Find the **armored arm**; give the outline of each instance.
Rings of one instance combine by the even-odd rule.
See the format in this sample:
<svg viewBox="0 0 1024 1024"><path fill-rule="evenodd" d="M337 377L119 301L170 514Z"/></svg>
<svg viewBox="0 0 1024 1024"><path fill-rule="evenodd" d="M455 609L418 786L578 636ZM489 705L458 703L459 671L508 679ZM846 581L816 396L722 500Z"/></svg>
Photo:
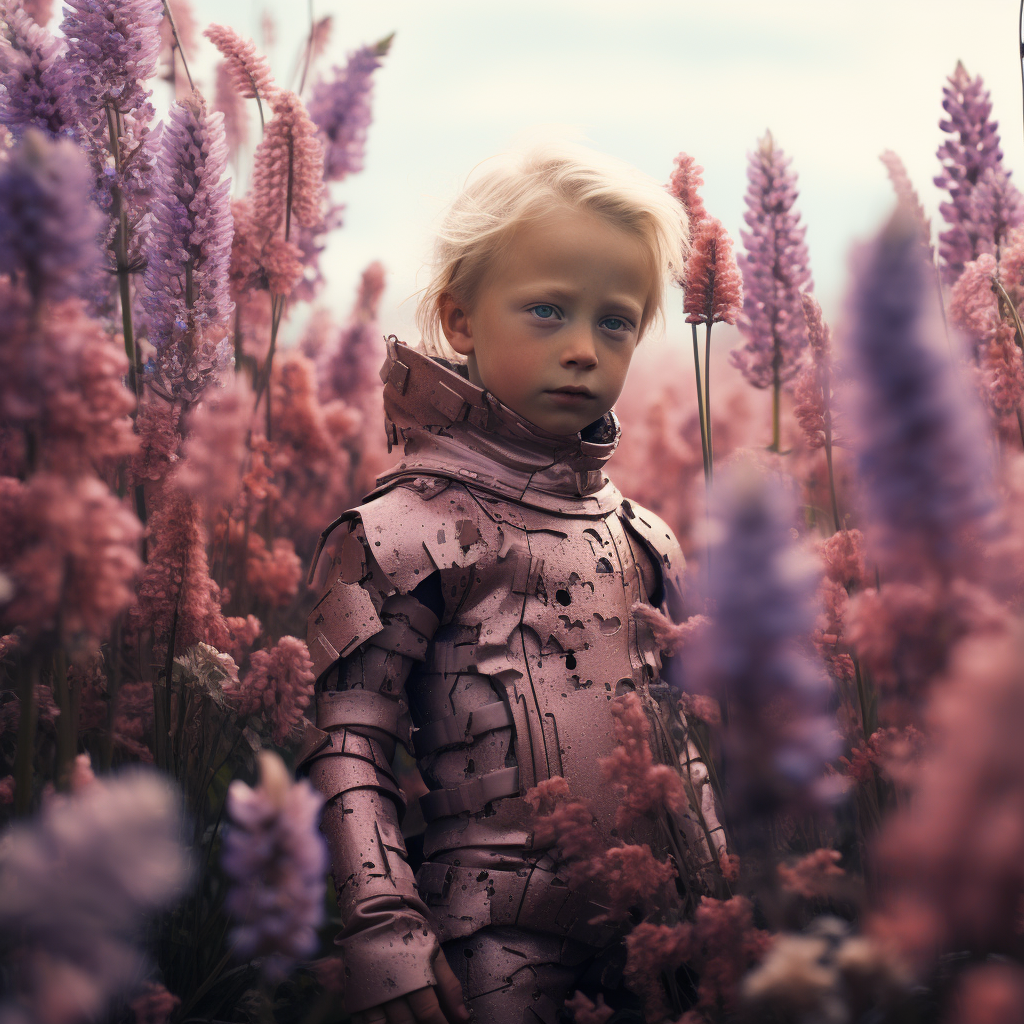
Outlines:
<svg viewBox="0 0 1024 1024"><path fill-rule="evenodd" d="M346 973L345 1009L351 1014L436 983L432 963L440 948L427 920L428 912L417 893L399 823L405 809L404 797L390 766L397 742L410 746L411 724L404 696L405 683L416 662L423 659L439 620L431 599L429 585L408 594L397 593L371 555L359 521L342 525L342 535L324 555L334 554L327 578L331 585L309 616L308 643L318 678L316 729L310 729L301 764L327 801L321 825L329 847L343 930L338 938Z"/></svg>

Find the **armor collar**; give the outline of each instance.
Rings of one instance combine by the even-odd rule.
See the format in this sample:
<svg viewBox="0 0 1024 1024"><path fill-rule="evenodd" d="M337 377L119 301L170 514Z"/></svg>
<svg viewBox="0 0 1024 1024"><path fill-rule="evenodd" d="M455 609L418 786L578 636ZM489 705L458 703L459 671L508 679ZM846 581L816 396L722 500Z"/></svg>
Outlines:
<svg viewBox="0 0 1024 1024"><path fill-rule="evenodd" d="M602 469L617 447L621 431L615 413L609 412L577 434L561 435L548 433L513 411L487 391L471 383L452 363L417 352L392 336L387 339L387 357L380 373L384 386L385 425L390 449L402 443L405 456L400 464L378 479L378 492L412 476L441 477L546 510L580 513L581 507L603 515L622 500Z"/></svg>

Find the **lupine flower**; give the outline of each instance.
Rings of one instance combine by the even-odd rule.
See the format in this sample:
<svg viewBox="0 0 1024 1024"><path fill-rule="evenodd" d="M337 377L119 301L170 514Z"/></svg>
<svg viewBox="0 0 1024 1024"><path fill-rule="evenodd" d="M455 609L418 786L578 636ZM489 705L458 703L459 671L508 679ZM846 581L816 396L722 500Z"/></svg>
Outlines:
<svg viewBox="0 0 1024 1024"><path fill-rule="evenodd" d="M158 483L164 480L173 467L178 463L181 436L178 429L182 410L180 402L167 402L152 389L145 389L136 422L139 443L137 452L129 462L129 471L132 481L136 483L147 481Z"/></svg>
<svg viewBox="0 0 1024 1024"><path fill-rule="evenodd" d="M102 259L98 241L104 219L90 199L94 175L83 150L70 140L50 140L37 130L31 128L0 168L0 271L23 283L36 301L44 296L56 300L73 295L87 297L94 289Z"/></svg>
<svg viewBox="0 0 1024 1024"><path fill-rule="evenodd" d="M684 282L684 308L687 323L711 325L720 322L735 324L742 300L742 280L732 253L732 241L719 220L705 216L694 226L691 242L692 248L685 265Z"/></svg>
<svg viewBox="0 0 1024 1024"><path fill-rule="evenodd" d="M712 514L716 538L709 556L713 571L709 589L716 615L700 646L689 648L687 686L729 701L729 726L723 738L725 791L739 818L750 820L780 808L812 807L827 803L834 794L824 774L827 762L838 753L834 723L825 712L830 689L822 668L807 652L818 609L814 601L820 572L812 559L795 546L789 533L795 520L795 505L780 481L741 464L719 482Z"/></svg>
<svg viewBox="0 0 1024 1024"><path fill-rule="evenodd" d="M238 152L248 142L249 134L248 112L243 101L244 97L240 96L234 86L229 61L222 60L217 63L213 107L222 114L225 139L229 152L235 160Z"/></svg>
<svg viewBox="0 0 1024 1024"><path fill-rule="evenodd" d="M691 237L699 222L708 216L698 189L703 186L703 168L697 164L694 158L685 153L680 153L674 160L675 169L671 175L668 187L670 193L678 199L685 209L689 220Z"/></svg>
<svg viewBox="0 0 1024 1024"><path fill-rule="evenodd" d="M322 402L332 399L339 399L350 404L363 404L374 389L372 385L383 358L381 335L377 325L380 300L385 286L385 270L380 262L374 261L362 271L357 297L347 324L340 334L335 348L326 351L321 366L319 394Z"/></svg>
<svg viewBox="0 0 1024 1024"><path fill-rule="evenodd" d="M868 922L869 933L896 946L913 966L922 970L942 951L1009 952L1019 940L1019 907L1024 896L1024 827L1018 810L1024 797L1024 748L1019 739L1024 723L1024 681L1021 676L1022 638L1012 627L1001 636L986 635L969 638L956 649L946 678L935 686L928 710L930 742L916 775L912 797L886 826L878 842L873 860L879 881L880 904Z"/></svg>
<svg viewBox="0 0 1024 1024"><path fill-rule="evenodd" d="M832 377L831 330L823 319L820 306L812 295L805 293L801 296L808 333L810 361L798 377L794 389L795 402L794 414L804 432L808 444L812 449L824 447L832 429L831 419Z"/></svg>
<svg viewBox="0 0 1024 1024"><path fill-rule="evenodd" d="M382 57L387 53L391 37L373 46L365 46L349 55L346 67L334 66L332 79L321 79L314 88L309 104L309 116L316 125L325 148L324 161L324 180L341 181L349 175L362 170L367 130L371 120L372 74L381 64Z"/></svg>
<svg viewBox="0 0 1024 1024"><path fill-rule="evenodd" d="M839 865L842 855L836 849L820 848L799 858L791 865L779 864L777 868L780 884L784 891L808 899L827 897L834 892L835 880L844 877L846 873Z"/></svg>
<svg viewBox="0 0 1024 1024"><path fill-rule="evenodd" d="M874 546L885 575L915 578L931 570L946 578L958 574L975 575L979 567L974 548L994 507L991 468L980 413L962 386L942 336L942 327L935 314L935 291L915 225L899 211L878 239L861 250L849 305L851 325L846 343L846 363L858 384L851 410L856 426L854 437L866 508L874 528Z"/></svg>
<svg viewBox="0 0 1024 1024"><path fill-rule="evenodd" d="M52 0L21 0L22 7L29 16L39 25L44 26L48 24L52 16Z"/></svg>
<svg viewBox="0 0 1024 1024"><path fill-rule="evenodd" d="M986 253L966 264L952 289L949 304L949 316L951 321L968 335L976 344L990 339L1001 321L995 285L998 267L995 257Z"/></svg>
<svg viewBox="0 0 1024 1024"><path fill-rule="evenodd" d="M738 1008L740 1001L740 983L749 969L763 958L772 946L773 936L754 927L752 906L745 896L737 896L721 901L704 896L692 922L671 926L641 922L626 937L627 959L624 976L627 986L644 998L647 1020L665 1020L669 1012L659 975L664 970L672 971L685 963L690 965L699 973L698 1008L729 1011ZM705 1019L698 1012L683 1020L696 1022Z"/></svg>
<svg viewBox="0 0 1024 1024"><path fill-rule="evenodd" d="M161 156L151 230L146 250L147 259L145 308L149 316L149 339L156 346L162 374L174 394L181 390L193 399L211 376L230 366L231 344L220 345L235 308L228 291L228 276L232 238L232 223L229 192L230 179L223 179L227 158L221 114L208 115L202 97L195 93L181 102L173 104L161 138ZM184 372L167 372L175 355Z"/></svg>
<svg viewBox="0 0 1024 1024"><path fill-rule="evenodd" d="M242 468L247 455L246 440L253 412L252 390L244 374L232 375L225 386L209 388L203 393L202 401L193 407L188 418L187 435L183 447L183 459L174 471L174 485L186 493L205 502L209 511L232 507L240 489Z"/></svg>
<svg viewBox="0 0 1024 1024"><path fill-rule="evenodd" d="M274 742L280 745L286 742L293 728L297 725L312 697L314 680L311 660L304 642L292 636L284 636L269 650L254 650L250 660L250 667L236 687L225 684L225 693L241 715L260 713L268 719Z"/></svg>
<svg viewBox="0 0 1024 1024"><path fill-rule="evenodd" d="M943 279L948 284L954 283L966 263L986 252L994 253L1003 239L980 232L974 202L974 190L987 170L993 170L1000 184L990 184L990 189L999 189L1009 174L1003 169L997 122L991 120L992 103L980 76L973 79L959 61L943 90L943 107L949 117L939 122L940 129L952 136L940 145L937 155L942 163L942 172L934 179L936 186L949 191L951 201L940 204L940 209L949 227L939 235L939 253Z"/></svg>
<svg viewBox="0 0 1024 1024"><path fill-rule="evenodd" d="M557 847L558 860L566 866L570 889L595 883L604 894L609 909L594 922L624 921L634 906L651 906L656 896L667 901L666 885L677 875L673 862L656 860L648 844L607 846L595 826L593 811L582 802L570 800L568 784L563 777L553 776L534 787L524 796L534 812L532 821L534 848Z"/></svg>
<svg viewBox="0 0 1024 1024"><path fill-rule="evenodd" d="M286 223L290 216L303 226L314 227L320 222L324 189L323 180L324 154L322 145L316 136L316 129L299 97L290 91L274 95L273 108L276 116L266 126L264 136L255 154L252 179L253 213L256 222L267 237L274 234Z"/></svg>
<svg viewBox="0 0 1024 1024"><path fill-rule="evenodd" d="M261 18L261 35L264 48L269 49L273 48L276 44L277 40L277 25L272 13L269 8L264 8Z"/></svg>
<svg viewBox="0 0 1024 1024"><path fill-rule="evenodd" d="M654 763L649 740L650 726L641 702L635 693L627 693L615 698L611 706L616 746L611 755L597 761L603 776L620 800L616 810L616 829L626 833L634 821L645 814L656 814L667 808L680 812L686 807L688 802L681 775L669 765Z"/></svg>
<svg viewBox="0 0 1024 1024"><path fill-rule="evenodd" d="M236 91L242 98L257 98L269 100L277 91L269 65L265 57L256 52L255 44L250 40L245 40L229 27L211 24L203 33L219 50L225 61Z"/></svg>
<svg viewBox="0 0 1024 1024"><path fill-rule="evenodd" d="M228 648L225 636L227 629L221 610L220 589L210 576L206 546L207 538L196 500L172 488L166 488L149 516L149 558L138 585L138 604L130 612L130 622L137 631L152 629L157 648L166 652L173 621L176 615L175 637L173 654L177 655L201 641L223 650Z"/></svg>
<svg viewBox="0 0 1024 1024"><path fill-rule="evenodd" d="M5 125L17 135L29 127L36 127L53 135L73 133L77 120L77 111L70 87L63 42L52 35L33 18L27 7L19 6L15 0L7 0L0 8L4 27L0 34L0 124Z"/></svg>
<svg viewBox="0 0 1024 1024"><path fill-rule="evenodd" d="M132 454L136 447L130 416L135 400L121 383L128 364L123 350L85 311L77 298L49 304L33 319L32 306L26 294L0 281L0 363L5 369L0 381L0 414L7 423L32 432L40 443L36 456L37 465L65 473L91 470L92 464Z"/></svg>
<svg viewBox="0 0 1024 1024"><path fill-rule="evenodd" d="M295 551L294 541L290 538L275 537L270 548L258 533L250 532L245 568L246 581L254 596L274 607L287 607L295 597L304 572L301 561Z"/></svg>
<svg viewBox="0 0 1024 1024"><path fill-rule="evenodd" d="M280 757L265 750L259 755L260 781L255 791L239 780L232 781L228 791L227 812L231 825L223 838L222 867L233 883L225 905L238 924L231 935L237 954L243 957L263 957L263 971L274 979L286 975L295 959L312 956L318 945L317 929L322 921L328 859L326 845L317 827L323 798L306 779L293 783Z"/></svg>
<svg viewBox="0 0 1024 1024"><path fill-rule="evenodd" d="M132 994L147 967L138 941L143 923L151 915L173 904L183 893L187 875L185 850L180 846L181 810L178 791L159 775L137 769L96 781L74 794L45 802L35 820L13 826L7 833L0 865L0 941L17 958L8 1000L0 1009L3 1019L41 1024L76 1024L103 1016L112 997Z"/></svg>
<svg viewBox="0 0 1024 1024"><path fill-rule="evenodd" d="M978 251L998 253L1009 237L1012 231L1024 224L1024 197L1009 179L1009 173L1001 167L987 167L982 172L971 194L971 231L976 237Z"/></svg>
<svg viewBox="0 0 1024 1024"><path fill-rule="evenodd" d="M72 78L72 86L82 119L94 134L107 128L105 108L108 104L121 113L138 112L148 108L148 95L143 84L155 74L160 51L160 29L163 17L163 0L67 0L61 30L68 41L66 59Z"/></svg>
<svg viewBox="0 0 1024 1024"><path fill-rule="evenodd" d="M934 253L931 243L931 228L930 221L926 215L918 194L900 157L892 150L885 150L880 158L886 169L897 197L897 201L912 215L919 225L923 241L928 248L929 253L934 259Z"/></svg>
<svg viewBox="0 0 1024 1024"><path fill-rule="evenodd" d="M987 402L998 416L1012 415L1019 409L1024 398L1024 359L1015 339L1013 326L1003 321L988 341L981 346L979 363Z"/></svg>
<svg viewBox="0 0 1024 1024"><path fill-rule="evenodd" d="M790 162L768 132L750 158L744 219L750 230L740 234L747 251L739 260L743 276L744 306L739 325L747 340L743 346L733 351L731 358L750 384L757 388L778 387L793 378L801 369L807 336L800 295L802 289L810 289L811 283L804 229L794 206L797 197L796 176L789 168Z"/></svg>
<svg viewBox="0 0 1024 1024"><path fill-rule="evenodd" d="M96 477L71 478L39 471L24 483L5 477L0 478L0 567L13 585L13 593L0 609L0 621L6 629L20 624L31 636L58 629L61 640L73 648L88 647L106 638L117 615L134 603L133 584L142 564L135 549L143 529L137 518Z"/></svg>

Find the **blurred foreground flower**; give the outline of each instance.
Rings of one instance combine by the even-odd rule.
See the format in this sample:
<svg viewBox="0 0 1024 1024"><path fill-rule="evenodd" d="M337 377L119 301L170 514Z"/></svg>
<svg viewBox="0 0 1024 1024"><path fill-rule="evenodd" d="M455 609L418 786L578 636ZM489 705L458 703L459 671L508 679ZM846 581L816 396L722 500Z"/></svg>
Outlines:
<svg viewBox="0 0 1024 1024"><path fill-rule="evenodd" d="M685 649L688 687L710 693L729 707L729 722L723 738L723 776L727 799L739 822L752 822L775 810L817 807L835 797L835 786L825 774L826 764L839 752L835 721L825 712L830 688L822 667L811 658L809 640L817 612L816 591L820 572L815 562L794 544L791 534L797 511L782 481L754 467L740 465L718 482L713 510L710 595L714 612L710 627L698 642Z"/></svg>
<svg viewBox="0 0 1024 1024"><path fill-rule="evenodd" d="M181 811L178 793L161 775L138 769L82 785L72 796L51 796L35 820L11 827L0 842L0 947L11 962L12 997L0 1009L3 1024L73 1024L101 1016L111 999L141 985L147 968L137 937L146 917L172 904L183 894L187 877L186 853L180 844Z"/></svg>
<svg viewBox="0 0 1024 1024"><path fill-rule="evenodd" d="M915 221L899 209L878 239L861 249L856 264L857 273L850 300L846 361L857 386L851 400L851 436L859 464L873 553L880 563L883 577L917 580L932 572L945 580L958 575L976 579L981 563L978 544L984 539L989 516L994 510L993 472L982 415L960 379L945 342L933 285Z"/></svg>
<svg viewBox="0 0 1024 1024"><path fill-rule="evenodd" d="M315 954L318 943L316 930L322 922L328 859L326 845L317 827L323 798L306 779L293 783L280 756L265 750L259 755L260 781L255 791L237 779L228 787L227 812L232 825L223 838L222 866L234 885L225 904L238 923L232 935L237 953L242 957L264 957L263 970L270 977L283 978L295 960Z"/></svg>

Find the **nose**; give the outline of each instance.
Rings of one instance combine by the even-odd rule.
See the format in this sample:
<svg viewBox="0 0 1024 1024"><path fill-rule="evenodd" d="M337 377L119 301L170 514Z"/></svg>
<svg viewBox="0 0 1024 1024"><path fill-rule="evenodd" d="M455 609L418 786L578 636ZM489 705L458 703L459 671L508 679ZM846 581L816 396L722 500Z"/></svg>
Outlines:
<svg viewBox="0 0 1024 1024"><path fill-rule="evenodd" d="M590 369L596 366L598 362L596 346L591 331L582 326L576 329L566 332L564 336L564 343L560 357L560 364L564 367L575 367L581 369Z"/></svg>

